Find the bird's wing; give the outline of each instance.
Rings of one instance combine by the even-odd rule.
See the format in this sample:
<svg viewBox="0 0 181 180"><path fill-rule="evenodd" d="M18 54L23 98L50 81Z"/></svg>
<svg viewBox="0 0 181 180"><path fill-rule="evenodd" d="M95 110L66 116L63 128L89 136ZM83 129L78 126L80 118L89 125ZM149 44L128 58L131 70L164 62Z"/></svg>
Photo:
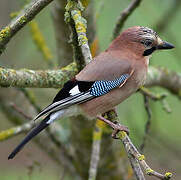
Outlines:
<svg viewBox="0 0 181 180"><path fill-rule="evenodd" d="M48 106L39 113L34 119L35 120L39 118L44 115L46 115L49 113L61 110L75 104L79 104L92 99L103 95L106 94L113 89L119 87L123 86L124 84L129 78L132 74L132 71L129 75L129 73L121 75L119 78L112 80L103 80L91 82L81 81L73 81L75 82L69 81L65 84L63 89L59 91L59 92L54 99L53 103ZM73 84L72 88L66 89L66 85L69 84Z"/></svg>

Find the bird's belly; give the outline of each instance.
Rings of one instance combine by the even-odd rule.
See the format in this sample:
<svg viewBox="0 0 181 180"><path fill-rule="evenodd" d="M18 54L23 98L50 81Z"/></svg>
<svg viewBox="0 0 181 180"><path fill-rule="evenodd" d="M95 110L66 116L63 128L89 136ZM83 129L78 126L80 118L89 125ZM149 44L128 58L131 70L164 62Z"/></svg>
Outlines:
<svg viewBox="0 0 181 180"><path fill-rule="evenodd" d="M123 87L121 88L117 88L113 90L107 94L104 95L87 102L80 104L80 106L84 113L90 117L96 117L96 116L106 112L112 109L123 101L127 98L133 93L135 92L135 88L131 89L123 88Z"/></svg>
<svg viewBox="0 0 181 180"><path fill-rule="evenodd" d="M138 72L140 73L134 73L134 75L120 88L116 88L108 93L104 95L89 101L84 103L80 104L81 110L87 115L91 117L95 117L112 109L123 101L127 98L132 94L138 90L144 83L146 79L146 71L144 70L140 71Z"/></svg>

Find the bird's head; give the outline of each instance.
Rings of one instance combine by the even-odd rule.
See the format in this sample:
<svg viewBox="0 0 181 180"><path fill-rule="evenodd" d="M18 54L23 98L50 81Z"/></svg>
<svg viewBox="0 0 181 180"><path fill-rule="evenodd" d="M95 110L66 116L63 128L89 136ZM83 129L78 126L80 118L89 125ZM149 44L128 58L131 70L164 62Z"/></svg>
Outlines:
<svg viewBox="0 0 181 180"><path fill-rule="evenodd" d="M171 49L175 47L172 44L162 40L158 35L156 32L149 28L140 26L135 26L130 28L129 28L121 33L113 42L110 47L112 49L126 49L131 52L135 53L138 55L144 56L148 56L152 54L155 50L158 50Z"/></svg>

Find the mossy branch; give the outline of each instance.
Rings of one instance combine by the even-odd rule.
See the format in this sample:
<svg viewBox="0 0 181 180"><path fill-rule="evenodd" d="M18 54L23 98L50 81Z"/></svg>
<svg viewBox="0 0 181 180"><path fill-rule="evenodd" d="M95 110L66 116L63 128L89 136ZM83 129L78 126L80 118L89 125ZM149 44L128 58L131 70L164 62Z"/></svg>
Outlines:
<svg viewBox="0 0 181 180"><path fill-rule="evenodd" d="M73 63L63 68L55 70L31 70L25 69L17 70L5 68L0 67L0 86L3 87L16 87L23 88L21 87L43 88L61 88L64 83L71 78L75 76L78 72L77 67L75 63ZM171 71L165 68L158 68L151 66L148 70L148 74L145 86L148 87L159 86L165 88L175 95L179 97L180 99L181 95L181 74L173 71Z"/></svg>
<svg viewBox="0 0 181 180"><path fill-rule="evenodd" d="M15 18L5 27L0 31L0 54L2 53L5 48L6 45L17 32L22 28L29 22L45 7L51 2L54 0L34 0L34 1L27 5L26 5L24 9L20 11L19 15Z"/></svg>
<svg viewBox="0 0 181 180"><path fill-rule="evenodd" d="M3 87L17 87L22 88L26 87L43 88L51 88L49 87L57 88L61 88L64 83L71 78L74 77L77 72L76 64L74 63L71 64L63 68L55 70L44 70L46 71L40 70L30 70L26 69L16 70L12 69L0 68L0 86Z"/></svg>
<svg viewBox="0 0 181 180"><path fill-rule="evenodd" d="M72 32L72 43L74 51L75 60L77 63L79 67L79 71L80 70L87 64L92 60L92 57L88 43L88 39L86 34L87 28L87 22L85 18L83 18L82 13L83 9L84 11L84 6L82 5L87 5L88 1L87 3L82 3L83 1L82 2L78 0L79 1L73 0L67 0L66 10L65 15L65 19L68 24L69 22ZM80 54L81 52L81 56Z"/></svg>
<svg viewBox="0 0 181 180"><path fill-rule="evenodd" d="M181 73L176 72L169 70L166 68L156 67L150 66L148 70L148 74L145 86L148 87L159 86L164 88L168 90L173 94L181 98Z"/></svg>
<svg viewBox="0 0 181 180"><path fill-rule="evenodd" d="M11 128L0 132L0 141L3 141L9 138L14 137L14 136L19 134L22 133L29 131L35 124L35 122L33 121L26 123L22 125Z"/></svg>

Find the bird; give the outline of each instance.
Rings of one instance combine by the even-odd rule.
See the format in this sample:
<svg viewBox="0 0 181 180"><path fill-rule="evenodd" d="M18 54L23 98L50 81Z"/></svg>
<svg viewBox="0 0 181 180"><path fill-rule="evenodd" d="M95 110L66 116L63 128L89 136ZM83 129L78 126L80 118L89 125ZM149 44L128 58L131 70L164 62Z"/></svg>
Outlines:
<svg viewBox="0 0 181 180"><path fill-rule="evenodd" d="M35 120L45 116L45 118L34 128L33 128L23 140L12 152L8 157L8 159L12 159L32 138L38 134L56 120L64 117L68 117L79 114L86 115L89 119L98 118L106 123L114 129L118 128L118 130L127 131L126 126L121 125L117 128L116 124L103 117L102 114L112 109L122 102L138 90L145 82L150 58L153 52L159 50L170 49L174 48L174 45L162 40L155 31L147 27L139 26L134 26L125 30L112 41L108 48L97 56L89 63L72 79L66 82L61 90L57 94L53 100L53 102L41 111L34 119Z"/></svg>

